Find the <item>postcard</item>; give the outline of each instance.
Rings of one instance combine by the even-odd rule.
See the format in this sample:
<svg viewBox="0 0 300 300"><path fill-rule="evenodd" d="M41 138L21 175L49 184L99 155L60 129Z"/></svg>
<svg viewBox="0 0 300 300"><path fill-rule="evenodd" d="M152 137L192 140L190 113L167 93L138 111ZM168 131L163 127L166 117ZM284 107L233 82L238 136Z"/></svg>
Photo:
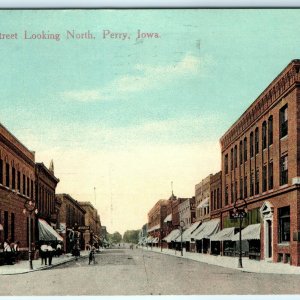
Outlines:
<svg viewBox="0 0 300 300"><path fill-rule="evenodd" d="M300 293L298 281L300 274L300 224L299 220L300 180L300 118L298 106L300 99L300 36L300 9L185 9L9 9L0 11L0 104L0 296L34 296L219 295L295 295Z"/></svg>

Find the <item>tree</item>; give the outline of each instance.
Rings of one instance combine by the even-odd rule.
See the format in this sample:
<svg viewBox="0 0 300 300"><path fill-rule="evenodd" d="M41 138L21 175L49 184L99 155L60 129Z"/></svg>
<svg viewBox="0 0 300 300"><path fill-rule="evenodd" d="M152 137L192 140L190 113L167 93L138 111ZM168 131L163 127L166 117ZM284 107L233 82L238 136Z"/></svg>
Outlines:
<svg viewBox="0 0 300 300"><path fill-rule="evenodd" d="M115 232L112 234L108 234L108 238L110 242L116 244L121 242L122 240L122 236L119 232Z"/></svg>
<svg viewBox="0 0 300 300"><path fill-rule="evenodd" d="M139 240L139 234L140 230L128 230L124 233L123 237L123 241L127 243L132 243L137 244Z"/></svg>

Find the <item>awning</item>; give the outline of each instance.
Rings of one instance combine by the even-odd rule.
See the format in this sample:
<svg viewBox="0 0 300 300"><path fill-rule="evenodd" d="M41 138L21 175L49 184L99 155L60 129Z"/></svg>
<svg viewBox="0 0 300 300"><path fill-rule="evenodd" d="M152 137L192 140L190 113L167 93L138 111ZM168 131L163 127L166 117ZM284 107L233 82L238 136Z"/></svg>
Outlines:
<svg viewBox="0 0 300 300"><path fill-rule="evenodd" d="M229 227L231 228L226 228L211 236L210 239L212 241L231 241L233 237L235 234L235 227Z"/></svg>
<svg viewBox="0 0 300 300"><path fill-rule="evenodd" d="M242 230L241 236L242 240L260 240L260 238L261 224L259 223L260 224L255 224L249 225ZM239 233L236 233L232 239L234 241L239 241Z"/></svg>
<svg viewBox="0 0 300 300"><path fill-rule="evenodd" d="M149 236L146 240L147 243L151 243L152 242L154 238L151 236Z"/></svg>
<svg viewBox="0 0 300 300"><path fill-rule="evenodd" d="M163 238L163 241L166 241L168 243L172 242L170 241L175 241L178 236L180 236L181 233L179 229L174 229L174 230L170 232L167 236Z"/></svg>
<svg viewBox="0 0 300 300"><path fill-rule="evenodd" d="M200 203L197 207L198 208L208 207L209 205L209 197L206 198L202 201Z"/></svg>
<svg viewBox="0 0 300 300"><path fill-rule="evenodd" d="M208 238L219 231L220 220L218 219L212 219L212 220L202 223L200 227L196 230L195 229L194 233L190 236L196 240L200 240L204 238Z"/></svg>
<svg viewBox="0 0 300 300"><path fill-rule="evenodd" d="M40 241L54 241L56 240L63 241L63 239L48 223L44 220L39 218L38 220L39 238Z"/></svg>
<svg viewBox="0 0 300 300"><path fill-rule="evenodd" d="M190 227L185 230L182 235L182 241L185 242L190 240L191 236L192 233L200 226L201 222L200 221L198 222L193 223ZM177 237L176 241L179 242L181 241L181 237L179 237L181 236Z"/></svg>
<svg viewBox="0 0 300 300"><path fill-rule="evenodd" d="M172 220L172 214L170 214L164 219L164 223L171 222Z"/></svg>
<svg viewBox="0 0 300 300"><path fill-rule="evenodd" d="M152 227L147 230L147 232L151 232L155 230L160 229L160 225L156 225Z"/></svg>
<svg viewBox="0 0 300 300"><path fill-rule="evenodd" d="M158 243L159 239L160 238L156 237L152 240L152 243Z"/></svg>

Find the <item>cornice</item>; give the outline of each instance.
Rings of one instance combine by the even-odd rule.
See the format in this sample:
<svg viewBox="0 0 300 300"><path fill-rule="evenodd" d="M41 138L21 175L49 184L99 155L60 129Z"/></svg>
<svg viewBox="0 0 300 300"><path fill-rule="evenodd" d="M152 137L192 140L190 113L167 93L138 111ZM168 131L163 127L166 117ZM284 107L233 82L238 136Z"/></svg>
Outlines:
<svg viewBox="0 0 300 300"><path fill-rule="evenodd" d="M224 148L225 149L233 142L246 130L262 115L277 102L287 93L293 90L296 86L300 84L300 60L298 59L290 62L288 66L278 75L260 95L241 116L227 131L220 139L220 144L223 152Z"/></svg>

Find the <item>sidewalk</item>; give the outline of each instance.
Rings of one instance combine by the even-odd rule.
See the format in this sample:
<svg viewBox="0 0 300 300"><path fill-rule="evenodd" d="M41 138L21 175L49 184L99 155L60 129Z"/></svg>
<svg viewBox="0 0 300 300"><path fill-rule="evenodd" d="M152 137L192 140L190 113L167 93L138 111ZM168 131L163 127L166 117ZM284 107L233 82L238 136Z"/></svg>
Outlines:
<svg viewBox="0 0 300 300"><path fill-rule="evenodd" d="M33 270L29 270L29 261L27 260L22 260L17 263L13 265L6 265L0 266L0 275L11 275L27 273L35 271L43 270L52 268L59 265L75 260L75 259L76 258L69 253L68 254L62 255L59 257L53 257L51 266L47 265L41 265L41 259L35 260L33 260ZM82 251L81 250L79 259L88 257L88 251Z"/></svg>
<svg viewBox="0 0 300 300"><path fill-rule="evenodd" d="M280 263L275 263L262 260L261 261L251 260L245 257L242 258L243 268L238 268L238 257L218 256L207 254L188 252L187 253L184 248L183 254L183 258L193 260L200 262L219 266L227 268L235 269L243 272L260 273L286 274L300 274L300 267L292 266L288 264ZM155 252L174 256L181 257L181 252L171 249L167 249L163 248L161 253L161 249L156 247L150 248L142 247L143 250Z"/></svg>

